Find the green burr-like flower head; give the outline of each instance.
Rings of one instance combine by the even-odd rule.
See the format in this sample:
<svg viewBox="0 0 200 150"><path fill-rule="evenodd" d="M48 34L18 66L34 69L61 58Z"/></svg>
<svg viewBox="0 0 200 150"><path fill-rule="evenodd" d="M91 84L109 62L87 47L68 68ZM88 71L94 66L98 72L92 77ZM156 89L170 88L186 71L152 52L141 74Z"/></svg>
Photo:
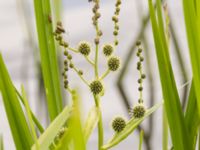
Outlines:
<svg viewBox="0 0 200 150"><path fill-rule="evenodd" d="M125 127L126 126L126 122L124 118L120 117L118 117L114 118L114 120L112 122L112 127L114 131L118 133L122 131Z"/></svg>
<svg viewBox="0 0 200 150"><path fill-rule="evenodd" d="M89 43L87 42L80 42L78 47L78 51L83 55L88 56L90 54L91 48Z"/></svg>
<svg viewBox="0 0 200 150"><path fill-rule="evenodd" d="M135 106L134 105L132 112L132 116L136 118L142 118L144 115L146 111L146 109L143 104L139 104Z"/></svg>
<svg viewBox="0 0 200 150"><path fill-rule="evenodd" d="M96 95L101 93L103 90L103 83L102 85L101 81L97 80L95 80L91 82L90 85L90 89L92 93Z"/></svg>
<svg viewBox="0 0 200 150"><path fill-rule="evenodd" d="M109 70L114 71L118 70L120 66L120 59L117 57L113 56L109 58L107 63Z"/></svg>
<svg viewBox="0 0 200 150"><path fill-rule="evenodd" d="M110 44L105 44L103 47L103 54L106 56L111 56L114 50L113 46Z"/></svg>

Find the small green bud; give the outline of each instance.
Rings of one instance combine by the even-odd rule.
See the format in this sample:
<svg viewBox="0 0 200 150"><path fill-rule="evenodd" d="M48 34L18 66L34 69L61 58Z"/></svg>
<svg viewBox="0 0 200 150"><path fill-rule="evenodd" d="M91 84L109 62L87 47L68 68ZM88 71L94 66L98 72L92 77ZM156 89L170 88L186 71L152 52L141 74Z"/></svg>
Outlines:
<svg viewBox="0 0 200 150"><path fill-rule="evenodd" d="M118 31L116 29L113 33L113 35L117 36L118 35Z"/></svg>
<svg viewBox="0 0 200 150"><path fill-rule="evenodd" d="M138 50L139 54L140 53L143 51L140 47Z"/></svg>
<svg viewBox="0 0 200 150"><path fill-rule="evenodd" d="M69 67L72 68L74 68L74 64L72 63L70 63Z"/></svg>
<svg viewBox="0 0 200 150"><path fill-rule="evenodd" d="M83 75L83 71L81 70L79 70L78 73L79 75Z"/></svg>
<svg viewBox="0 0 200 150"><path fill-rule="evenodd" d="M102 85L101 81L97 80L95 80L91 82L90 85L90 89L92 93L96 95L101 93L103 90L103 83Z"/></svg>
<svg viewBox="0 0 200 150"><path fill-rule="evenodd" d="M144 60L144 58L142 57L140 57L140 61L143 62Z"/></svg>
<svg viewBox="0 0 200 150"><path fill-rule="evenodd" d="M98 45L100 41L99 38L100 37L96 37L94 41L95 44Z"/></svg>
<svg viewBox="0 0 200 150"><path fill-rule="evenodd" d="M64 60L64 65L68 65L68 61L66 60Z"/></svg>
<svg viewBox="0 0 200 150"><path fill-rule="evenodd" d="M107 63L109 70L114 71L118 70L118 69L120 66L120 59L117 57L113 56L109 58Z"/></svg>
<svg viewBox="0 0 200 150"><path fill-rule="evenodd" d="M137 89L140 91L144 90L143 89L143 87L141 86Z"/></svg>
<svg viewBox="0 0 200 150"><path fill-rule="evenodd" d="M69 54L67 57L68 60L71 60L72 59L72 55Z"/></svg>
<svg viewBox="0 0 200 150"><path fill-rule="evenodd" d="M145 79L147 77L145 76L147 75L143 74L141 75L142 79Z"/></svg>
<svg viewBox="0 0 200 150"><path fill-rule="evenodd" d="M138 79L138 83L142 83L142 79Z"/></svg>
<svg viewBox="0 0 200 150"><path fill-rule="evenodd" d="M67 42L64 42L64 46L66 49L69 45Z"/></svg>
<svg viewBox="0 0 200 150"><path fill-rule="evenodd" d="M103 52L105 56L109 56L113 53L114 49L112 45L108 44L107 44L103 46Z"/></svg>
<svg viewBox="0 0 200 150"><path fill-rule="evenodd" d="M124 130L122 129L124 129L126 125L126 120L125 122L124 118L120 117L116 117L112 122L112 127L114 131L118 133L122 131Z"/></svg>
<svg viewBox="0 0 200 150"><path fill-rule="evenodd" d="M137 41L136 44L136 46L140 46L141 45L141 41Z"/></svg>
<svg viewBox="0 0 200 150"><path fill-rule="evenodd" d="M117 16L113 16L112 19L113 21L117 23L119 21Z"/></svg>
<svg viewBox="0 0 200 150"><path fill-rule="evenodd" d="M140 118L143 117L146 111L146 109L143 104L139 104L135 106L134 105L132 112L132 116L136 118Z"/></svg>
<svg viewBox="0 0 200 150"><path fill-rule="evenodd" d="M119 40L115 40L114 42L115 46L117 46L119 42L117 41Z"/></svg>
<svg viewBox="0 0 200 150"><path fill-rule="evenodd" d="M87 42L80 42L78 47L78 51L83 55L88 56L90 54L91 48L89 43Z"/></svg>
<svg viewBox="0 0 200 150"><path fill-rule="evenodd" d="M65 50L64 53L65 56L69 56L67 55L69 54L67 50Z"/></svg>

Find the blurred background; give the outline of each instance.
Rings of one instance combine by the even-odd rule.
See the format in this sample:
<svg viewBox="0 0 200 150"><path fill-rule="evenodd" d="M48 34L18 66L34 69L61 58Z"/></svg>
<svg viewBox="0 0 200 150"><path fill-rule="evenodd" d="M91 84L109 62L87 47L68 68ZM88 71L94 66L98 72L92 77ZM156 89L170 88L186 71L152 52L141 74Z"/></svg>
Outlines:
<svg viewBox="0 0 200 150"><path fill-rule="evenodd" d="M122 0L122 4L119 25L120 25L119 40L119 46L115 52L122 60L122 66L119 72L110 74L105 80L106 93L102 100L102 106L105 136L105 142L112 136L113 132L110 126L111 119L117 115L129 118L128 112L128 108L134 105L139 97L137 81L139 75L136 68L137 61L136 56L135 42L140 38L144 49L144 55L145 59L144 64L147 77L144 83L144 103L148 108L158 102L162 101L162 93L159 80L159 76L155 54L153 38L148 13L148 0ZM19 88L22 83L24 85L29 96L29 102L33 111L46 128L49 122L47 116L47 111L43 86L43 82L41 74L40 63L33 2L32 0L0 0L0 49L15 85ZM182 6L182 1L165 0L164 4L167 4L170 18L170 53L177 84L184 109L188 91L188 86L182 86L186 83L189 83L191 79L191 74L187 44ZM92 4L85 0L51 0L54 4L53 10L57 16L57 20L61 19L66 30L65 39L69 42L72 47L76 47L80 40L94 41L95 31L91 21L92 15ZM128 150L133 150L138 148L139 138L139 131L144 128L144 134L143 150L158 150L162 149L162 107L149 118L146 119L138 129L129 137L112 150L121 150L125 148ZM114 28L112 17L114 10L115 0L101 0L100 13L101 11L100 27L104 33L100 44L113 42L113 37L112 33ZM70 72L69 79L71 86L78 89L81 97L82 111L83 122L89 110L94 104L91 94L85 85L81 81L75 73ZM0 98L0 133L3 134L6 150L11 150L15 149L1 97ZM82 57L76 56L75 60L75 64L84 71L86 79L91 79L93 73L90 67ZM95 130L88 144L88 150L92 150L96 149L97 143L97 131ZM99 66L102 73L106 68L106 59L101 55ZM62 64L62 50L58 50L59 59ZM64 91L65 102L68 103L68 94ZM62 71L62 65L59 66Z"/></svg>

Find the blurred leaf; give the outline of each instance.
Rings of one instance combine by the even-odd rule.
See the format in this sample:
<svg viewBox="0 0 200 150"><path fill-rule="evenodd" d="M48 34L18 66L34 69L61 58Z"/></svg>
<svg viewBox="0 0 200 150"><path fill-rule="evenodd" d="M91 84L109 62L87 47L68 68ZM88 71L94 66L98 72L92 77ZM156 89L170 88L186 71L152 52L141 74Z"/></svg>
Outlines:
<svg viewBox="0 0 200 150"><path fill-rule="evenodd" d="M148 117L162 105L162 103L160 103L155 105L154 106L147 110L144 116L144 117L137 119L138 118L133 118L129 120L126 126L122 132L118 133L116 133L110 141L111 142L109 142L101 148L104 150L108 150L107 149L111 148L119 143L132 133L142 121Z"/></svg>
<svg viewBox="0 0 200 150"><path fill-rule="evenodd" d="M86 150L86 146L85 144L84 137L82 129L81 121L80 116L79 99L77 93L75 92L72 97L73 101L73 109L74 107L73 111L71 119L70 117L69 125L70 135L74 145L74 150Z"/></svg>
<svg viewBox="0 0 200 150"><path fill-rule="evenodd" d="M37 127L41 134L42 133L44 132L44 128L43 127L38 120L31 110L30 111L31 115L34 122L34 123ZM14 86L17 96L18 96L20 101L21 101L24 106L25 104L25 100L24 99L20 94L16 88Z"/></svg>
<svg viewBox="0 0 200 150"><path fill-rule="evenodd" d="M1 133L0 136L0 150L4 150L3 137Z"/></svg>
<svg viewBox="0 0 200 150"><path fill-rule="evenodd" d="M4 105L6 111L7 117L11 130L15 145L17 150L29 150L33 143L33 139L24 115L24 113L21 106L14 89L12 82L10 78L7 70L5 65L1 53L0 56L0 90L2 94Z"/></svg>
<svg viewBox="0 0 200 150"><path fill-rule="evenodd" d="M156 15L153 7L152 0L149 0L149 7L152 26L154 38L154 43L155 43L157 59L160 76L160 80L161 82L163 95L164 99L164 103L165 109L167 116L174 149L181 150L187 150L191 149L191 145L186 126L184 120L184 114L183 114L177 89L174 77L169 55L168 46L164 30L163 22L162 17L161 3L160 0L156 0L157 10L157 17Z"/></svg>
<svg viewBox="0 0 200 150"><path fill-rule="evenodd" d="M83 132L84 133L85 141L87 142L91 134L95 128L99 120L99 116L100 114L99 110L95 105L90 111L86 120L86 121Z"/></svg>
<svg viewBox="0 0 200 150"><path fill-rule="evenodd" d="M185 20L186 29L187 33L188 44L189 46L190 58L192 66L193 75L195 94L196 92L197 103L199 115L200 113L200 91L199 93L200 85L200 45L200 5L200 1L198 0L189 1L187 0L183 0L183 5Z"/></svg>
<svg viewBox="0 0 200 150"><path fill-rule="evenodd" d="M196 141L199 127L200 123L200 117L198 113L197 99L196 98L194 86L194 82L193 81L190 89L190 93L189 95L187 107L185 115L185 119L186 125L188 129L189 133L189 136L192 142L193 149L195 149L196 145Z"/></svg>
<svg viewBox="0 0 200 150"><path fill-rule="evenodd" d="M33 121L31 113L31 110L29 106L27 98L24 87L22 86L21 85L22 94L23 100L24 98L25 107L28 118L29 123L31 130L34 141L36 144L36 145L37 148L35 149L39 150L38 140L37 139L37 135L35 130Z"/></svg>
<svg viewBox="0 0 200 150"><path fill-rule="evenodd" d="M60 86L60 82L58 70L58 66L57 55L56 53L54 40L52 23L50 23L48 19L51 14L50 0L34 0L35 13L37 28L38 37L40 50L40 54L41 60L42 70L45 88L45 90L47 98L48 109L51 121L62 111L62 106L63 108L61 93Z"/></svg>
<svg viewBox="0 0 200 150"><path fill-rule="evenodd" d="M63 110L54 120L41 136L39 137L38 142L41 150L48 150L50 145L54 140L55 137L61 128L66 122L70 116L71 114L72 108L68 106L66 106ZM36 150L36 146L35 143L32 147L32 150Z"/></svg>

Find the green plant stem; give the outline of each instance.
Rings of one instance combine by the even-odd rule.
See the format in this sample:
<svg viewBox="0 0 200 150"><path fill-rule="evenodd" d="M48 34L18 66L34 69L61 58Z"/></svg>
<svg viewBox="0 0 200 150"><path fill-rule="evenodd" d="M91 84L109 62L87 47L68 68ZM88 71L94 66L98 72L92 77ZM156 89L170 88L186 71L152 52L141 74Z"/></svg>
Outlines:
<svg viewBox="0 0 200 150"><path fill-rule="evenodd" d="M100 77L100 80L102 80L111 72L109 71L111 70L107 69L104 74Z"/></svg>
<svg viewBox="0 0 200 150"><path fill-rule="evenodd" d="M95 65L93 61L87 56L85 56L86 60L93 66Z"/></svg>
<svg viewBox="0 0 200 150"><path fill-rule="evenodd" d="M100 97L96 95L94 95L95 104L97 108L98 108L100 112L99 111L100 115L99 113L98 129L98 150L101 150L101 148L103 145L104 137L103 128L102 115L99 102L100 101Z"/></svg>
<svg viewBox="0 0 200 150"><path fill-rule="evenodd" d="M168 150L168 123L165 109L163 106L163 132L162 136L163 134L162 142L163 150Z"/></svg>
<svg viewBox="0 0 200 150"><path fill-rule="evenodd" d="M98 55L99 47L97 43L96 47L95 58L95 76L98 80Z"/></svg>
<svg viewBox="0 0 200 150"><path fill-rule="evenodd" d="M142 145L143 141L144 131L142 129L140 132L140 138L139 145L139 149L137 150L142 150Z"/></svg>
<svg viewBox="0 0 200 150"><path fill-rule="evenodd" d="M68 47L67 49L72 51L76 53L79 53L79 51L71 47Z"/></svg>

